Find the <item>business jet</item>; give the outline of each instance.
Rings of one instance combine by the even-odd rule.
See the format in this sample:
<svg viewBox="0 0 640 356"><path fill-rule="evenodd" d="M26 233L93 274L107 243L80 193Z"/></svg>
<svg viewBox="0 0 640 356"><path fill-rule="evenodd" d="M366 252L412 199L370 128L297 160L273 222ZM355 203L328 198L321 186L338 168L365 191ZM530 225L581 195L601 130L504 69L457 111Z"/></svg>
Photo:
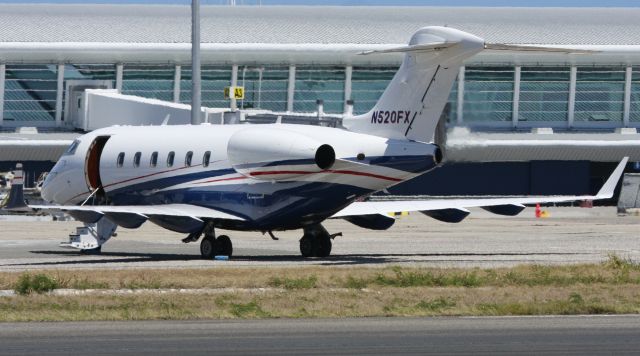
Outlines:
<svg viewBox="0 0 640 356"><path fill-rule="evenodd" d="M241 125L181 125L144 127L116 126L95 130L76 139L49 173L43 184L41 194L47 205L33 205L29 208L64 211L90 228L95 238L75 242L72 247L97 253L118 227L137 228L148 221L167 229L187 235L183 242L194 242L201 238L200 251L204 258L220 255L232 256L232 242L227 235L216 236L216 229L267 232L274 238L273 231L301 229L300 252L304 257L325 257L331 254L333 236L322 225L326 219L343 219L363 228L381 230L389 229L395 221L389 212L418 211L442 221L459 222L469 214L469 207L482 207L496 214L515 215L524 209L524 204L610 198L626 164L625 157L595 196L569 196L506 198L449 199L394 201L365 201L369 195L406 181L437 168L443 160L442 150L434 142L434 132L459 69L464 60L485 49L508 50L564 51L556 48L529 47L487 44L482 38L448 27L425 27L415 32L407 46L379 51L404 53L403 63L373 109L365 115L344 117L341 128L283 124ZM15 197L11 200L19 207L22 198Z"/></svg>

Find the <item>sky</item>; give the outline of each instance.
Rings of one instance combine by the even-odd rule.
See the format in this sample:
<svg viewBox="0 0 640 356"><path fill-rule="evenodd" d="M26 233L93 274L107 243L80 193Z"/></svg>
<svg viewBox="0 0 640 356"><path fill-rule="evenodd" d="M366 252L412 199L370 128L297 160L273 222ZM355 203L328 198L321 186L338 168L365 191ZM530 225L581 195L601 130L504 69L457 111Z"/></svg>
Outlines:
<svg viewBox="0 0 640 356"><path fill-rule="evenodd" d="M355 5L412 6L480 6L553 7L640 7L640 0L261 0L262 5ZM0 3L94 3L119 4L190 4L191 0L73 0L0 0ZM228 0L200 0L202 5L214 5L227 4ZM236 0L236 4L257 4L259 0Z"/></svg>

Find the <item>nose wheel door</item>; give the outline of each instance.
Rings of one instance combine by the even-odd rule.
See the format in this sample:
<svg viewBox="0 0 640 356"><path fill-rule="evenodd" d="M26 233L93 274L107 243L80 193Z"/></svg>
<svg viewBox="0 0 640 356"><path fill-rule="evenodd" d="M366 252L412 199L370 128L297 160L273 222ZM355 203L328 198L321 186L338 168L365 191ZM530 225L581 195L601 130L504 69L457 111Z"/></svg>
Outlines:
<svg viewBox="0 0 640 356"><path fill-rule="evenodd" d="M110 136L98 136L93 141L88 151L85 161L85 177L87 185L93 196L99 201L103 200L106 198L104 190L102 188L102 184L100 176L100 160L103 149Z"/></svg>

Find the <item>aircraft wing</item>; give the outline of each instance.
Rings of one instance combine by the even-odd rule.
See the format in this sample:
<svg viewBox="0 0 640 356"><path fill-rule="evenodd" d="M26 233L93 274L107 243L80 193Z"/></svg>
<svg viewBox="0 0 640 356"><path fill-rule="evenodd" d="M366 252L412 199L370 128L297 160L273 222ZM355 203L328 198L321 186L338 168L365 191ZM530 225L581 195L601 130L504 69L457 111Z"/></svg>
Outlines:
<svg viewBox="0 0 640 356"><path fill-rule="evenodd" d="M416 200L359 202L355 202L345 208L332 216L332 218L342 218L354 216L362 216L378 214L382 215L386 215L390 213L406 211L420 211L428 215L433 216L428 212L439 211L446 211L457 210L468 215L466 208L477 207L482 207L493 212L492 207L497 208L509 206L514 207L518 212L524 208L523 204L547 203L569 202L579 200L591 200L608 199L613 196L616 185L623 173L628 157L624 157L597 194L593 196L540 196L518 197L490 198L448 199ZM516 215L514 214L504 214L507 215Z"/></svg>
<svg viewBox="0 0 640 356"><path fill-rule="evenodd" d="M87 216L94 214L98 216L114 214L124 214L137 215L141 217L156 216L170 216L201 219L222 219L243 221L243 218L220 211L208 208L187 204L167 204L165 205L144 205L138 206L134 205L112 206L79 206L71 205L67 206L55 205L29 205L29 208L47 210L58 210L70 213L76 215L73 213L83 214Z"/></svg>

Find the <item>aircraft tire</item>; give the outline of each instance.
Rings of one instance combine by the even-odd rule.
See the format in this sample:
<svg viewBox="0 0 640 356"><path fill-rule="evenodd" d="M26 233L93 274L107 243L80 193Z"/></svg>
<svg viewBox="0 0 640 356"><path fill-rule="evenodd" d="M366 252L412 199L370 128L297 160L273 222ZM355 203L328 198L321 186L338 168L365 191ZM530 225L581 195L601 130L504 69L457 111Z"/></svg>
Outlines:
<svg viewBox="0 0 640 356"><path fill-rule="evenodd" d="M233 252L233 248L231 239L226 235L220 235L215 241L214 249L215 251L215 255L221 255L231 257Z"/></svg>
<svg viewBox="0 0 640 356"><path fill-rule="evenodd" d="M201 240L200 247L200 251L202 258L206 259L210 259L213 258L215 250L215 238L211 236L206 236Z"/></svg>
<svg viewBox="0 0 640 356"><path fill-rule="evenodd" d="M331 239L327 236L320 236L317 238L316 245L316 250L317 248L316 255L318 257L327 257L331 254L332 244Z"/></svg>
<svg viewBox="0 0 640 356"><path fill-rule="evenodd" d="M315 257L316 255L317 250L315 240L312 236L304 235L300 240L300 251L302 256L306 258L311 257Z"/></svg>
<svg viewBox="0 0 640 356"><path fill-rule="evenodd" d="M103 246L98 246L98 247L91 249L84 249L80 250L81 254L88 255L100 255L101 253L101 247Z"/></svg>

